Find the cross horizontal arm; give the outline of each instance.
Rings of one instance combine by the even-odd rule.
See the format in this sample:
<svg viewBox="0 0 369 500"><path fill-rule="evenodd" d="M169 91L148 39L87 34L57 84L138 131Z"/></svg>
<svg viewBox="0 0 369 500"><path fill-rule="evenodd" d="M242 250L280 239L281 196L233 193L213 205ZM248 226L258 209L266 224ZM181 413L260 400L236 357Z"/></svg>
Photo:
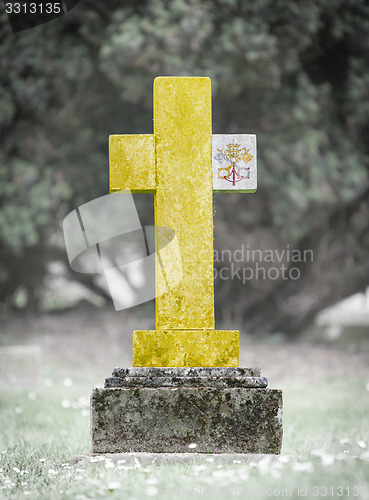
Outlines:
<svg viewBox="0 0 369 500"><path fill-rule="evenodd" d="M154 192L156 188L155 142L154 134L143 134L141 135L109 135L109 142L110 184L109 189L111 193L125 189L129 189L133 192Z"/></svg>

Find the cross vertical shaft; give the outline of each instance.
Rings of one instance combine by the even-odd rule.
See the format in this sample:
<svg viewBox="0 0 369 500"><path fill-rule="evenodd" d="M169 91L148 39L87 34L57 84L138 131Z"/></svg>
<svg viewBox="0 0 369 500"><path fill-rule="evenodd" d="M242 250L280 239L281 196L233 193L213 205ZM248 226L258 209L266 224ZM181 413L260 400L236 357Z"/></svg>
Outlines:
<svg viewBox="0 0 369 500"><path fill-rule="evenodd" d="M156 305L156 326L157 330L170 329L214 329L213 251L213 216L211 156L212 131L211 116L211 87L209 78L184 78L162 77L154 81L154 132L156 144L155 226L168 226L175 230L180 245L183 273L182 281L173 293L157 294ZM158 282L163 274L156 273ZM161 287L161 283L157 282L157 287ZM156 237L160 239L160 231ZM157 248L161 245L157 241Z"/></svg>

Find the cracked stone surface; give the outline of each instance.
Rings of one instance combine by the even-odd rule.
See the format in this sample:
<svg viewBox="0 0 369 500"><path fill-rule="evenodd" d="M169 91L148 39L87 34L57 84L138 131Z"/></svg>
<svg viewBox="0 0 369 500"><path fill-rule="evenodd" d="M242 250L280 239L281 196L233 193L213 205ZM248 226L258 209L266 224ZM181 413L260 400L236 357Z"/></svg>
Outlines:
<svg viewBox="0 0 369 500"><path fill-rule="evenodd" d="M105 380L105 388L114 387L184 387L237 387L260 388L266 388L268 384L266 377L169 377L128 377L110 377Z"/></svg>
<svg viewBox="0 0 369 500"><path fill-rule="evenodd" d="M238 387L182 387L123 387L95 389L91 397L91 424L92 452L97 453L141 452L160 453L186 453L190 444L196 444L197 453L258 453L279 454L282 443L282 391L273 389ZM187 379L194 380L198 377L191 375Z"/></svg>
<svg viewBox="0 0 369 500"><path fill-rule="evenodd" d="M260 368L228 367L138 367L120 368L118 367L113 370L112 377L124 377L128 376L135 377L162 377L166 376L181 377L221 377L225 376L252 377L260 377L261 372Z"/></svg>
<svg viewBox="0 0 369 500"><path fill-rule="evenodd" d="M167 368L163 367L139 368L116 368L113 372L113 376L105 379L105 388L122 387L144 387L148 388L163 387L235 387L258 388L267 388L268 382L266 378L260 376L260 369L256 368L234 368L198 367L186 368L188 367Z"/></svg>

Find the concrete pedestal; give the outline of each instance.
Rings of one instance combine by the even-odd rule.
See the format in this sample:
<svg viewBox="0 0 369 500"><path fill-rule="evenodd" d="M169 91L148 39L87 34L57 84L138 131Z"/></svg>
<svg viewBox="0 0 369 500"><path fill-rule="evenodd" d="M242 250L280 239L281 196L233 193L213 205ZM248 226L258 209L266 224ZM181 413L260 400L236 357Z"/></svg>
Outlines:
<svg viewBox="0 0 369 500"><path fill-rule="evenodd" d="M260 376L260 370L248 368L116 368L111 378L106 379L104 389L94 389L91 398L91 424L92 452L97 453L141 452L180 453L196 452L201 453L280 453L282 442L282 390L267 389L267 380Z"/></svg>

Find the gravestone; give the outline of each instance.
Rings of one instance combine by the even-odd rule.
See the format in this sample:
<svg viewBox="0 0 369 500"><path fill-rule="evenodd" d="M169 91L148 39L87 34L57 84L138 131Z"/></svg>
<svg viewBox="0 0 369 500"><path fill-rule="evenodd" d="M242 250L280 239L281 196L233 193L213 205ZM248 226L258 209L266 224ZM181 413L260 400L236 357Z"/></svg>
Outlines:
<svg viewBox="0 0 369 500"><path fill-rule="evenodd" d="M155 226L173 228L179 244L181 264L177 255L164 255L166 233L158 230L155 237L156 255L155 267L156 305L156 330L134 331L133 336L133 368L115 368L112 377L106 379L104 388L94 390L91 397L91 423L92 451L98 453L131 452L186 452L193 451L207 453L280 453L282 441L282 391L267 388L267 381L256 368L239 368L239 331L215 330L213 276L213 191L251 193L256 190L256 137L252 135L212 135L210 78L160 77L154 80L154 134L140 135L111 135L109 143L110 165L110 191L154 192L155 196ZM181 279L177 287L168 290L163 260L172 274L180 267Z"/></svg>

